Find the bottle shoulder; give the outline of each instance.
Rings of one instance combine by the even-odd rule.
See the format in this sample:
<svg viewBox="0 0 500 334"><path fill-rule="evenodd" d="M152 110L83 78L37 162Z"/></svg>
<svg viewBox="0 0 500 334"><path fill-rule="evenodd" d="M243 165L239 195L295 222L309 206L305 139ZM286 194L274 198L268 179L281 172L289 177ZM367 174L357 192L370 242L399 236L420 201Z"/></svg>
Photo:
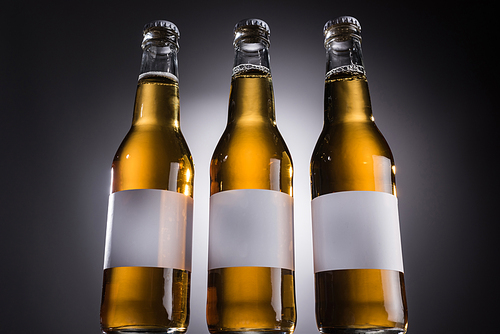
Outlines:
<svg viewBox="0 0 500 334"><path fill-rule="evenodd" d="M266 156L280 156L284 153L290 157L288 148L277 126L269 122L263 122L251 124L244 124L235 122L228 125L222 135L214 151L213 159L220 155L226 155L230 152L240 151L244 151L248 154L252 154Z"/></svg>
<svg viewBox="0 0 500 334"><path fill-rule="evenodd" d="M151 151L155 152L157 154L167 154L169 153L173 155L178 152L189 152L189 148L180 128L174 128L157 125L143 125L139 126L132 126L122 141L118 149L117 154L121 152L138 151L136 152L145 154Z"/></svg>
<svg viewBox="0 0 500 334"><path fill-rule="evenodd" d="M361 153L372 155L381 155L386 156L392 160L392 153L388 144L381 132L373 121L365 122L350 122L331 124L325 123L324 126L313 151L313 157L327 153L342 152L342 154Z"/></svg>
<svg viewBox="0 0 500 334"><path fill-rule="evenodd" d="M210 166L211 194L221 191L236 189L264 189L280 191L292 195L293 164L289 151L283 139L276 126L260 127L241 127L229 125L223 133L213 154Z"/></svg>
<svg viewBox="0 0 500 334"><path fill-rule="evenodd" d="M393 155L384 137L373 122L348 122L324 127L312 155L310 167L313 198L320 195L340 191L379 191L395 194L395 172Z"/></svg>
<svg viewBox="0 0 500 334"><path fill-rule="evenodd" d="M113 177L113 191L132 189L161 189L178 191L177 187L184 189L188 186L191 196L194 172L194 163L186 141L180 131L166 131L160 127L133 126L124 138L115 155L112 163ZM179 181L172 182L172 178Z"/></svg>

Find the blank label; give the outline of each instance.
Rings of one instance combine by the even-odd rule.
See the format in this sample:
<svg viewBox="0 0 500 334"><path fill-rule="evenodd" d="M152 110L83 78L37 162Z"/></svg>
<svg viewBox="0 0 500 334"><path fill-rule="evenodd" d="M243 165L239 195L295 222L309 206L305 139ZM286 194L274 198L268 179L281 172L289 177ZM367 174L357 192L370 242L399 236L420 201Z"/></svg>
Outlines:
<svg viewBox="0 0 500 334"><path fill-rule="evenodd" d="M104 268L127 266L139 266L173 268L191 271L192 231L192 223L193 201L191 197L173 191L150 189L139 189L122 191L111 194L109 199Z"/></svg>
<svg viewBox="0 0 500 334"><path fill-rule="evenodd" d="M211 196L210 201L209 254L208 269L244 266L275 267L294 270L293 243L293 198L287 194L277 191L254 189L242 189L219 192Z"/></svg>
<svg viewBox="0 0 500 334"><path fill-rule="evenodd" d="M387 269L403 272L403 265L397 202L397 198L391 194L371 191L347 191L328 194L317 197L312 202L313 247L315 272L344 269Z"/></svg>

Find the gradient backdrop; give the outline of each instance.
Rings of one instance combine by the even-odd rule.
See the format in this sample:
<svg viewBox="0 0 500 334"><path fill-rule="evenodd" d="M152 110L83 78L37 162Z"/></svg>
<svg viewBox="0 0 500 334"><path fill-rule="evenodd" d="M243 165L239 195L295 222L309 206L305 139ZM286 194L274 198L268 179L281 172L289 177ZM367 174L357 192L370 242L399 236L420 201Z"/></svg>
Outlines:
<svg viewBox="0 0 500 334"><path fill-rule="evenodd" d="M249 17L263 18L271 27L271 65L274 82L277 124L291 152L295 167L295 230L298 319L297 334L315 333L309 179L309 158L322 127L323 113L324 56L322 29L325 21L340 15L354 15L362 24L364 60L368 75L374 115L395 156L409 313L409 333L475 333L497 328L499 288L495 268L498 264L498 215L493 215L498 209L498 119L498 65L493 8L488 2L416 2L412 5L398 2L311 0L302 3L270 1L184 1L52 2L17 1L2 9L0 155L0 250L2 265L0 272L0 332L99 334L99 314L110 164L117 148L130 126L141 53L142 25L154 19L168 19L177 24L181 32L179 60L181 99L181 125L196 164L191 324L188 333L206 333L205 314L209 186L209 162L216 144L225 127L233 57L232 28L238 20Z"/></svg>

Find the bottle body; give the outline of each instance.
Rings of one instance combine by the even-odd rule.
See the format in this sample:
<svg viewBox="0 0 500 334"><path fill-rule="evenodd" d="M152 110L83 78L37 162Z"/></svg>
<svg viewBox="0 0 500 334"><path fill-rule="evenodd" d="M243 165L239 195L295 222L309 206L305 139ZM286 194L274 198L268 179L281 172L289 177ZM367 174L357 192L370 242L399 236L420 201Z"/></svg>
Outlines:
<svg viewBox="0 0 500 334"><path fill-rule="evenodd" d="M293 246L293 167L290 154L274 120L274 98L270 72L261 66L237 66L237 70L232 76L228 124L214 152L210 167L211 192L209 246L209 265L207 299L207 324L211 333L253 332L292 333L296 322Z"/></svg>
<svg viewBox="0 0 500 334"><path fill-rule="evenodd" d="M144 27L143 54L135 101L132 125L117 151L112 164L104 265L103 289L101 307L101 328L104 333L181 333L186 332L189 321L193 195L194 166L189 149L180 129L179 108L179 89L177 73L178 28L170 21L154 21Z"/></svg>
<svg viewBox="0 0 500 334"><path fill-rule="evenodd" d="M117 151L112 166L112 176L111 193L115 194L141 190L167 192L171 195L185 197L178 205L185 206L181 210L192 216L192 206L194 165L189 150L178 125L178 82L172 78L160 76L145 76L138 83L133 125ZM144 258L134 259L135 263L125 266L112 266L105 268L101 309L101 325L104 333L123 332L186 332L189 320L190 266L190 248L191 218L187 217L185 222L179 221L178 224L185 224L183 252L187 252L181 260L185 264L175 267L167 267L170 260L162 261L158 260L156 265L140 265ZM133 244L133 239L126 251L141 252L133 248L142 246ZM170 251L160 244L158 248L158 255ZM134 223L137 229L145 228L139 218ZM160 233L158 228L152 231L152 238L159 238ZM138 240L138 243L150 243L156 240ZM163 206L155 209L174 209ZM123 251L120 249L113 249L109 252ZM139 200L146 198L138 193ZM135 232L123 231L124 235ZM113 253L109 257L121 256ZM106 248L111 248L107 240ZM115 204L115 217L117 209Z"/></svg>
<svg viewBox="0 0 500 334"><path fill-rule="evenodd" d="M326 65L328 73L325 82L325 117L324 126L311 158L311 174L315 276L316 317L319 330L323 333L406 333L407 311L397 209L394 160L388 144L376 126L373 118L366 76L362 67L347 65L340 66L332 71ZM332 59L331 55L333 47L327 50L327 58ZM344 220L349 222L349 228L342 225Z"/></svg>

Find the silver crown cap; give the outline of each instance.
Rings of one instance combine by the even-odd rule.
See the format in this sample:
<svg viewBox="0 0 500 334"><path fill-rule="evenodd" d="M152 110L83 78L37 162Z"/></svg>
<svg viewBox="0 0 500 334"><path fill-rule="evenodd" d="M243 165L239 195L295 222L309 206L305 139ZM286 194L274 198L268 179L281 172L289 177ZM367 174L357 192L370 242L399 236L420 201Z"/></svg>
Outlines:
<svg viewBox="0 0 500 334"><path fill-rule="evenodd" d="M165 20L155 20L145 25L143 29L143 35L146 35L148 31L149 31L154 28L164 28L171 31L173 33L179 38L180 38L180 32L176 25L173 23L169 21Z"/></svg>
<svg viewBox="0 0 500 334"><path fill-rule="evenodd" d="M254 19L245 19L238 22L235 26L233 31L236 32L236 30L242 27L247 26L258 26L265 30L265 31L269 36L270 34L270 30L269 26L265 21L258 19L252 18Z"/></svg>
<svg viewBox="0 0 500 334"><path fill-rule="evenodd" d="M332 26L341 25L350 25L354 26L357 31L358 29L358 33L361 33L361 26L358 20L355 18L351 16L341 16L335 19L331 20L330 20L326 23L323 29L323 33L326 34L326 33Z"/></svg>

